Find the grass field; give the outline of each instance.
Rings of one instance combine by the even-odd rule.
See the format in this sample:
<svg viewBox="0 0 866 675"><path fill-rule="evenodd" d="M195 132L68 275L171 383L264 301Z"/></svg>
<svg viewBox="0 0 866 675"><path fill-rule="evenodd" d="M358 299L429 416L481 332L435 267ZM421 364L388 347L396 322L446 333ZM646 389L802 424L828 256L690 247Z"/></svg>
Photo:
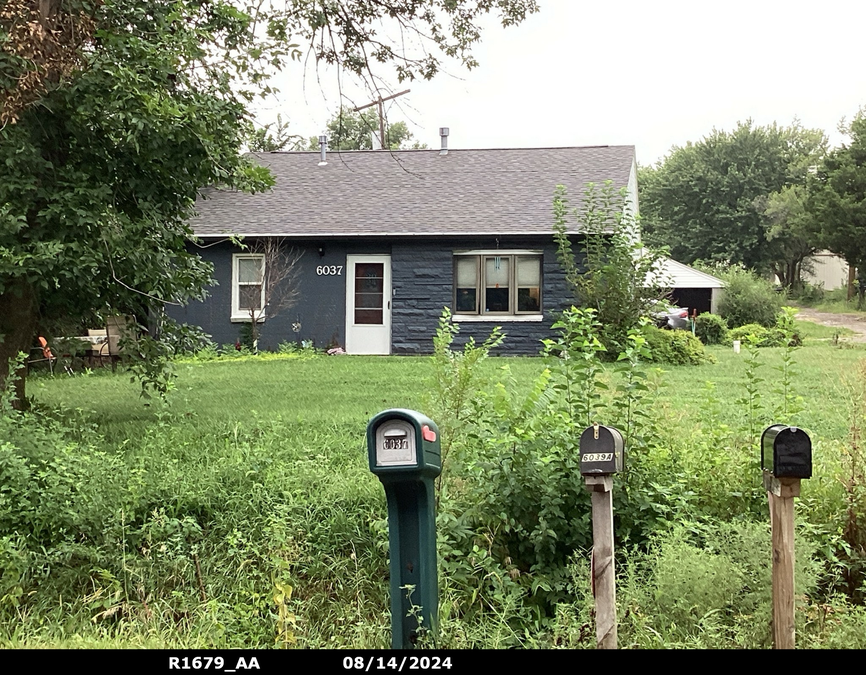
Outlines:
<svg viewBox="0 0 866 675"><path fill-rule="evenodd" d="M264 356L211 361L182 360L167 404L146 405L124 371L32 377L27 388L47 420L35 435L49 450L33 449L29 473L18 474L13 454L0 462L12 491L21 490L17 506L0 500L0 552L9 561L0 577L0 643L7 646L296 647L384 647L388 644L387 533L382 485L367 470L364 434L369 417L390 406L427 410L425 398L437 375L430 357ZM765 575L766 520L762 520L758 450L744 435L747 355L719 347L710 349L718 363L651 371L653 414L663 436L623 491L623 518L646 529L643 545L624 543L619 571L622 646L766 647L766 582L746 581L750 574ZM459 501L443 503L440 523L442 645L448 647L590 647L586 551L549 574L502 558L478 504L479 487L497 473L459 475ZM800 509L802 553L801 646L866 646L866 618L857 600L836 599L840 564L833 563L845 506L838 453L848 437L852 403L845 384L866 354L864 347L831 344L834 329L803 323L807 344L796 352L795 394L802 397L802 412L788 422L811 431L817 476L804 484ZM548 363L540 358L489 358L479 381L506 378L511 395L525 395ZM764 349L758 374L762 409L771 410L782 396L775 391L783 349ZM528 481L562 479L533 459L524 468ZM12 445L28 448L35 432L7 426ZM516 485L533 499L545 500L545 492L530 485ZM629 491L642 485L652 493L644 505ZM41 550L14 534L29 527ZM736 541L735 550L718 550L713 541ZM553 587L543 602L529 588ZM672 460L671 476L653 473ZM583 499L579 476L573 493Z"/></svg>
<svg viewBox="0 0 866 675"><path fill-rule="evenodd" d="M429 357L368 357L348 356L308 359L275 355L209 362L181 361L177 366L178 378L167 407L146 405L139 396L140 387L122 374L114 375L104 368L70 377L35 378L28 392L40 403L68 410L80 409L110 437L133 441L161 417L170 416L174 425L193 434L212 426L254 425L257 421L277 419L304 427L356 429L357 438L362 438L367 420L378 411L392 407L420 408L434 371ZM859 359L866 357L864 346L843 343L840 348L831 348L832 336L839 330L805 322L798 322L807 344L797 354L796 390L804 399L805 409L800 425L828 438L841 439L847 432L847 411L836 404L844 390L844 379ZM735 355L729 347L709 347L719 363L699 366L663 366L664 373L653 376L674 418L686 422L699 414L706 383L713 382L722 407L720 413L734 423L741 414L735 401L742 395L745 366L744 354ZM500 369L507 365L517 382L527 387L546 365L542 358L497 357L484 362L488 374L495 379ZM766 349L761 352L765 359L762 377L770 383L780 364L781 349Z"/></svg>

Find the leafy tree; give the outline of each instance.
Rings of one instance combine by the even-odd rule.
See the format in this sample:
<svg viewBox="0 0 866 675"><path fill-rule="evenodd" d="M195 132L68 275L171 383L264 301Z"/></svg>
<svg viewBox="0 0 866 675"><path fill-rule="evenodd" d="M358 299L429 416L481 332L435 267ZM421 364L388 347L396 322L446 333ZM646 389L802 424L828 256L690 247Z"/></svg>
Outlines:
<svg viewBox="0 0 866 675"><path fill-rule="evenodd" d="M369 109L358 112L343 109L327 123L326 132L329 138L328 147L334 150L369 150L373 148L371 134L379 135L380 129L377 109ZM413 137L405 122L401 121L390 123L385 120L385 137L387 149L394 150L410 147L417 149L424 147L416 142L413 146L407 146ZM319 145L318 137L311 137L307 147L312 150L318 149Z"/></svg>
<svg viewBox="0 0 866 675"><path fill-rule="evenodd" d="M803 185L788 185L766 197L757 198L755 202L756 209L765 216L766 238L770 245L771 258L769 264L772 271L786 288L796 289L801 286L801 272L811 266L809 257L816 253L818 248L813 215L807 208L807 188Z"/></svg>
<svg viewBox="0 0 866 675"><path fill-rule="evenodd" d="M0 155L5 177L0 183L0 388L5 387L9 356L29 349L37 331L58 317L101 323L107 313L135 314L140 319L159 312L164 304L202 297L211 268L186 247L193 234L187 224L200 187L215 184L250 191L267 189L273 182L270 173L242 156L249 129L247 104L259 93L268 94L267 75L301 53L289 36L309 39L311 53L319 59L371 78L370 64L391 63L398 78L430 77L437 72L441 54L422 49L420 56L386 45L380 37L383 22L402 26L438 44L446 54L474 67L471 48L480 38L479 18L498 10L504 24L516 23L538 8L534 0L397 0L384 4L373 0L297 1L278 8L275 3L180 0L157 3L140 0L12 0L0 11L0 77L4 86ZM31 40L31 32L70 24L86 28L40 34L40 40ZM157 353L145 340L140 353ZM52 46L56 39L63 43L62 55ZM159 386L158 372L146 376ZM158 359L144 360L165 363L163 350ZM17 389L23 402L23 378Z"/></svg>
<svg viewBox="0 0 866 675"><path fill-rule="evenodd" d="M310 52L321 62L338 65L354 75L365 78L372 88L377 89L372 71L374 64L390 64L398 81L432 78L440 71L442 55L457 59L464 67L471 69L479 65L472 53L473 46L480 41L482 33L480 21L486 14L496 12L503 27L521 23L529 15L539 10L538 0L389 0L385 2L380 0L295 0L288 4L283 16L288 32L308 39ZM391 34L398 36L391 40L385 37ZM429 49L432 42L439 50Z"/></svg>
<svg viewBox="0 0 866 675"><path fill-rule="evenodd" d="M813 223L819 241L822 246L841 256L853 267L857 268L860 278L859 290L861 305L866 289L863 276L866 271L866 114L862 109L850 124L842 127L850 138L850 142L830 152L810 182L808 206L814 217Z"/></svg>
<svg viewBox="0 0 866 675"><path fill-rule="evenodd" d="M290 133L288 123L283 120L282 116L278 114L276 122L254 127L249 133L247 143L248 149L252 152L272 152L288 150L298 150L303 143L303 137Z"/></svg>
<svg viewBox="0 0 866 675"><path fill-rule="evenodd" d="M781 218L778 208L800 193L787 193L775 199L775 217L765 214L771 195L793 185L804 185L810 167L818 163L826 147L826 138L822 131L805 129L796 122L789 127L770 126L758 127L749 121L739 124L733 132L715 131L697 143L676 148L655 168L642 168L639 176L641 208L646 236L650 243L669 246L673 258L688 263L700 260L740 263L759 271L784 270L797 265L802 247L796 243L803 233L802 222L794 216Z"/></svg>
<svg viewBox="0 0 866 675"><path fill-rule="evenodd" d="M106 2L95 9L93 38L80 56L86 66L43 92L32 105L20 108L16 124L6 124L0 136L0 159L7 171L0 187L0 299L0 386L7 376L7 359L19 351L28 351L38 324L43 331L48 320L69 316L102 326L107 312L146 316L168 302L184 302L201 294L210 277L210 268L185 248L191 233L187 225L199 188L214 183L250 190L263 190L273 182L267 171L248 162L240 154L248 81L267 67L279 65L290 47L286 36L274 29L274 42L265 64L244 51L257 42L250 16L227 4Z"/></svg>
<svg viewBox="0 0 866 675"><path fill-rule="evenodd" d="M628 211L625 195L617 195L608 181L601 189L590 183L579 208L569 209L567 191L563 185L557 186L554 197L554 237L558 247L558 259L566 275L566 279L581 307L594 309L599 326L599 339L610 357L617 357L629 347L629 332L640 328L642 318L649 316L652 306L667 293L660 271L663 253L644 247L639 240L636 216ZM584 246L582 265L576 263L569 232L582 233ZM569 227L569 219L577 222L577 227Z"/></svg>

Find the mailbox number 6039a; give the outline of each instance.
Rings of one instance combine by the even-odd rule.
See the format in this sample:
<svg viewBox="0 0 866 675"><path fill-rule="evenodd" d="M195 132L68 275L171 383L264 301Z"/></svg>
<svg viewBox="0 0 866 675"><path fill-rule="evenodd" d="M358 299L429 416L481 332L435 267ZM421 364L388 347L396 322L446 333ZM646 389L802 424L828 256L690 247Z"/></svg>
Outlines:
<svg viewBox="0 0 866 675"><path fill-rule="evenodd" d="M316 271L317 275L322 276L327 276L334 275L338 276L342 275L343 265L320 265L316 267Z"/></svg>
<svg viewBox="0 0 866 675"><path fill-rule="evenodd" d="M582 460L585 462L596 462L611 461L613 458L613 453L587 453L582 456Z"/></svg>

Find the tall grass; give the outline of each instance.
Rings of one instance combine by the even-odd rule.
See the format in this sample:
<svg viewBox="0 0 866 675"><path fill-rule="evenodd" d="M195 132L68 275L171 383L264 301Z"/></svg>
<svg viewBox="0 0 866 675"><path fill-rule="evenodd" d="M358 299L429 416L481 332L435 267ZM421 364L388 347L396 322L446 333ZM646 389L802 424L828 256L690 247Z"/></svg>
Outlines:
<svg viewBox="0 0 866 675"><path fill-rule="evenodd" d="M829 291L820 290L793 299L798 305L810 307L821 312L849 314L862 316L866 311L866 306L862 306L856 293L849 301L847 297L847 288L843 287Z"/></svg>

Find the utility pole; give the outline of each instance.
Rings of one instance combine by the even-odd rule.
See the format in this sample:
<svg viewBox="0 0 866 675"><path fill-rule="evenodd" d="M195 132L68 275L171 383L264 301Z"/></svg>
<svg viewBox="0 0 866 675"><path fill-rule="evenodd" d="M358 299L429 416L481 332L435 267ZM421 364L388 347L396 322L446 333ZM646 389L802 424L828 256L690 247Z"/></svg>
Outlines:
<svg viewBox="0 0 866 675"><path fill-rule="evenodd" d="M378 109L379 125L381 149L386 149L385 138L384 115L383 103L385 102L406 94L410 92L408 89L384 98L380 96L378 99L370 103L354 108L352 112L358 112L367 108L377 105Z"/></svg>

